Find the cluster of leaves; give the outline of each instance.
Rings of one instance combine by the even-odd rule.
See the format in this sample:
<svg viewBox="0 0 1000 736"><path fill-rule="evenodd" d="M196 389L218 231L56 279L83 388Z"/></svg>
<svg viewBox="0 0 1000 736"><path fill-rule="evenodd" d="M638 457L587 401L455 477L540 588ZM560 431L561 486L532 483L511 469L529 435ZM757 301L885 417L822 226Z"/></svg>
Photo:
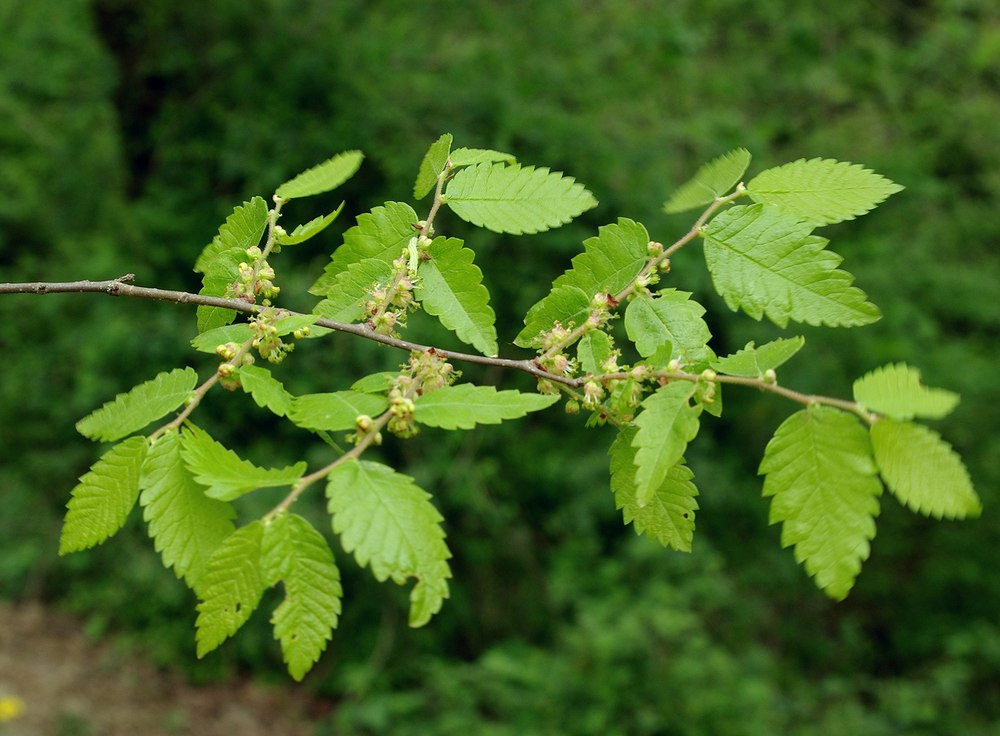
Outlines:
<svg viewBox="0 0 1000 736"><path fill-rule="evenodd" d="M236 324L237 309L202 305L192 346L223 361L202 384L191 367L165 372L121 395L77 423L78 431L96 441L115 443L72 490L59 552L85 550L116 534L137 502L162 560L198 594L197 645L201 657L235 633L257 608L265 588L282 583L286 596L271 618L292 677L301 679L321 655L341 613L341 577L326 537L290 508L317 481L325 484L332 531L346 552L381 581L415 582L410 594L410 625L422 626L443 606L451 573L442 516L414 479L360 455L383 441L383 432L406 439L423 427L456 430L523 417L566 398L567 412L588 411L588 424L613 424L619 431L610 451L611 485L617 505L636 531L677 550L691 550L698 493L684 456L704 413L721 416L723 385L744 385L772 392L805 405L778 428L760 465L773 522L782 522L782 541L831 597L846 597L868 553L884 484L902 503L921 514L953 518L979 513L979 502L961 460L933 430L909 420L941 418L958 403L955 393L924 387L916 370L900 363L875 370L855 382L853 401L801 394L778 385L777 370L805 345L802 337L785 338L720 357L713 352L702 306L676 287L655 289L678 249L700 237L714 286L731 308L785 327L790 322L834 326L868 325L880 316L814 229L865 214L901 187L857 165L813 158L766 170L742 184L751 156L741 148L708 163L666 202L667 212L704 208L690 231L667 248L651 239L644 225L624 218L601 228L544 297L530 309L514 342L539 354L516 365L539 377L538 394L459 382L451 359L499 360L495 316L474 252L459 239L435 235L434 221L443 207L469 223L503 234L535 233L562 225L597 204L589 190L561 173L519 164L512 155L492 150L455 148L447 133L430 146L412 190L417 200L434 195L423 219L408 203L388 202L359 217L310 291L321 298L311 315L289 313L270 304L280 291L268 257L320 234L344 207L287 231L278 222L287 201L329 192L351 177L363 160L356 150L340 154L278 187L271 208L258 196L236 208L194 265L203 276L202 294L255 304L250 321ZM215 383L248 394L260 406L323 438L337 454L328 465L311 472L304 461L284 468L260 468L219 443L189 418ZM297 339L319 337L352 323L354 332L412 350L399 371L363 376L347 390L295 396L252 358L253 351L273 363L285 358ZM421 308L479 353L473 357L400 340L409 312ZM233 503L248 492L287 486L287 494L266 515L237 529ZM147 435L142 430L180 409L179 413ZM331 435L340 431L351 448L343 451Z"/></svg>

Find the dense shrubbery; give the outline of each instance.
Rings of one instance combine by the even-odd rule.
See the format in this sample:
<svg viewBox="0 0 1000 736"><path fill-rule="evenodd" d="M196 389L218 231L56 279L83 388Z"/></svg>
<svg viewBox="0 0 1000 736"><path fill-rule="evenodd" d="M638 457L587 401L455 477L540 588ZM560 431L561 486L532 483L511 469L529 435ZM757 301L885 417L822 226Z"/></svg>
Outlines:
<svg viewBox="0 0 1000 736"><path fill-rule="evenodd" d="M196 287L182 275L237 198L276 186L290 172L347 147L366 150L369 164L347 190L348 209L358 213L406 189L425 143L446 129L468 144L502 148L571 171L601 194L601 209L552 234L519 240L477 236L477 246L506 335L539 294L523 291L523 283L548 283L608 214L625 214L660 232L677 227L659 208L665 194L703 160L742 144L770 164L814 154L865 162L909 187L891 208L836 232L860 282L887 316L878 329L809 338L839 360L790 368L787 380L807 388L849 387L849 378L893 359L921 364L929 382L958 389L964 402L943 427L967 460L988 509L981 521L954 527L929 523L886 506L872 557L850 600L835 607L822 599L777 546L751 476L782 408L734 394L730 407L761 425L759 437L718 436L702 452L701 545L690 558L670 558L622 530L608 499L603 453L566 467L567 447L533 469L519 463L517 442L566 434L558 423L494 428L443 442L418 439L403 449L410 472L438 490L467 582L433 630L393 639L404 605L365 595L367 578L346 576L356 604L341 626L364 634L337 642L314 686L347 698L338 718L360 734L406 715L427 731L532 732L773 732L794 724L799 732L990 732L1000 584L993 572L993 541L1000 530L990 507L1000 475L1000 452L989 402L1000 300L999 222L995 217L1000 151L995 128L1000 13L987 1L922 6L748 7L731 3L613 4L581 14L557 2L474 9L446 3L423 9L384 3L216 3L209 10L180 3L15 1L0 12L8 32L0 58L0 130L5 172L0 179L0 266L9 279L109 278L129 271L168 287ZM109 395L166 367L193 334L191 314L168 307L54 299L0 302L7 360L0 392L5 461L0 593L57 598L102 625L156 643L159 659L209 675L234 661L261 671L276 658L264 620L213 661L191 665L190 605L135 530L130 584L105 576L122 544L56 563L57 531L67 489L93 459L70 425ZM325 245L301 256L287 292L303 292L327 258ZM745 317L716 317L711 330L726 349L745 344ZM290 433L260 446L256 457L282 464L299 438ZM346 370L383 368L384 352L353 347ZM338 370L343 357L316 355L317 375ZM315 377L295 376L299 392L316 390ZM675 695L677 714L650 707ZM67 402L52 406L53 387ZM101 324L99 342L86 331Z"/></svg>

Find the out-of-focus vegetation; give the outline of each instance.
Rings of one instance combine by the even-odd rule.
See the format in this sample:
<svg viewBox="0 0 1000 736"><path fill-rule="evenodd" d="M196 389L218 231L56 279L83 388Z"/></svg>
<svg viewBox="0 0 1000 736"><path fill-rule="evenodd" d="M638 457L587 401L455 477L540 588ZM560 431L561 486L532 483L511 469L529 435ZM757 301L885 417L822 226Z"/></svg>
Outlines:
<svg viewBox="0 0 1000 736"><path fill-rule="evenodd" d="M772 429L794 408L775 398L726 392L727 420L701 436L688 455L703 494L694 554L664 552L622 526L607 485L606 436L556 414L454 437L432 433L384 449L439 499L457 568L452 601L426 630L405 629L405 596L344 565L351 605L309 686L340 701L327 726L339 733L993 734L1000 724L1000 608L998 481L996 346L1000 335L1000 6L990 0L862 3L608 2L419 3L303 0L222 0L209 4L115 0L6 0L0 11L0 280L109 278L133 271L139 283L197 290L192 261L234 205L342 149L361 148L368 159L344 192L351 217L389 199L408 199L417 165L429 142L449 130L458 144L511 150L523 161L565 170L594 190L602 205L564 229L522 239L478 233L470 242L488 279L508 356L522 315L598 226L627 215L668 243L690 224L659 209L668 192L704 161L739 144L754 152L758 168L813 155L862 162L908 187L870 217L835 227L835 245L886 318L856 331L806 330L807 350L780 376L785 385L843 395L862 371L898 359L922 368L927 382L960 391L963 405L940 428L966 460L986 507L981 520L939 524L886 502L872 554L849 600L835 605L815 589L769 527L755 467ZM282 672L264 615L220 653L194 663L191 595L162 568L138 523L91 553L56 558L58 531L69 489L93 460L93 447L73 432L74 421L113 394L183 361L209 366L184 350L196 327L193 309L83 296L0 299L0 448L0 596L37 596L86 615L94 633L114 632L199 679L239 668L263 677ZM356 376L401 361L401 356L343 336L301 345L281 376L296 391L341 389ZM285 462L310 438L222 395L211 399L214 435L264 461ZM671 279L707 304L719 354L778 332L729 312L711 292L695 249L677 256ZM344 216L325 236L275 261L288 306L309 308L302 296L352 220ZM324 201L289 205L286 216L302 221L326 211ZM545 458L535 465L520 461L525 442ZM461 236L461 224L451 218L438 229Z"/></svg>

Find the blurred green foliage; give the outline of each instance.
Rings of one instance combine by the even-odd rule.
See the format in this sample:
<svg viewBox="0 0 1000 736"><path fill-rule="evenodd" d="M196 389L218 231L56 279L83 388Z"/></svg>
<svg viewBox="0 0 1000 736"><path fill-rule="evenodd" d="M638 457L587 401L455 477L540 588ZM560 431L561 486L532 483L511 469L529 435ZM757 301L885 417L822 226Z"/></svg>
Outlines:
<svg viewBox="0 0 1000 736"><path fill-rule="evenodd" d="M407 199L425 147L445 130L460 144L511 150L524 162L564 170L594 190L602 205L564 229L532 237L469 236L494 298L505 355L526 311L596 228L620 215L642 221L656 238L669 242L690 224L659 209L670 190L711 157L741 144L756 154L753 170L806 156L862 162L908 187L873 215L834 228L834 246L886 318L872 327L839 331L806 330L807 349L780 374L787 386L847 395L852 378L877 365L902 360L922 368L927 383L960 391L964 402L940 428L966 459L986 509L981 519L957 524L928 522L886 499L871 557L848 601L834 605L813 588L768 525L755 468L771 432L792 408L775 399L726 391L726 420L698 439L688 458L703 496L693 555L661 551L621 526L607 484L606 436L557 413L459 436L429 432L383 451L436 496L446 517L457 570L452 599L429 629L405 630L405 591L378 585L351 564L343 567L350 601L330 650L309 683L340 702L326 726L338 733L988 734L1000 725L1000 577L994 573L1000 521L993 511L1000 474L995 359L1000 327L1000 135L1000 6L990 0L863 3L601 2L416 3L306 0L222 0L209 5L148 0L6 0L0 14L0 279L9 280L108 278L132 271L141 284L197 290L192 261L234 205L338 151L359 147L368 158L344 189L345 215L313 244L283 253L276 264L289 307L309 308L304 294L352 218L387 199ZM1 596L39 596L86 615L94 632L115 631L166 663L204 679L245 667L264 678L281 671L265 617L207 661L194 664L191 595L161 567L137 519L107 546L65 559L56 558L58 529L69 490L97 454L72 428L77 418L119 391L187 360L205 371L210 362L184 351L196 328L192 309L81 296L0 299L0 380ZM344 336L302 344L280 375L294 391L331 390L400 361L402 356ZM210 398L206 428L263 464L298 460L309 436L277 426L240 396ZM710 291L700 255L693 249L676 257L671 278L707 305L719 354L778 331L730 313ZM287 226L323 213L337 203L319 199L286 207ZM525 388L524 378L464 368L468 376ZM411 335L448 344L449 336L417 321ZM459 237L469 232L451 217L439 229ZM542 461L522 461L527 444ZM319 498L302 511L322 515Z"/></svg>

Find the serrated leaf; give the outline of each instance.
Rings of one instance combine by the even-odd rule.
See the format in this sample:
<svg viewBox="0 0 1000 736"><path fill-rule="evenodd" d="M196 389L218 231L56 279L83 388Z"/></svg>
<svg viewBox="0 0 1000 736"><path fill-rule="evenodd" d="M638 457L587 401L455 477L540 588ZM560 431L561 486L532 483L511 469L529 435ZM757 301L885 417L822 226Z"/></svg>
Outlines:
<svg viewBox="0 0 1000 736"><path fill-rule="evenodd" d="M344 550L354 555L359 565L369 566L378 581L391 579L399 585L415 576L417 582L410 595L410 626L422 626L438 611L449 594L447 581L452 575L447 561L451 555L444 540L445 534L441 525L442 518L427 493L415 485L412 479L378 463L352 459L340 464L330 473L327 487L328 507L333 517L333 529L340 537Z"/></svg>
<svg viewBox="0 0 1000 736"><path fill-rule="evenodd" d="M261 544L264 528L260 521L255 521L237 530L223 541L208 560L197 591L200 601L197 606L198 616L195 623L196 629L197 657L202 658L239 630L258 606L265 587L261 571Z"/></svg>
<svg viewBox="0 0 1000 736"><path fill-rule="evenodd" d="M170 431L158 439L149 450L143 466L140 484L141 492L139 498L154 546L167 568L173 568L176 575L184 579L191 589L196 589L209 558L219 546L235 530L231 519L236 515L230 504L209 498L182 461L180 437L176 431Z"/></svg>
<svg viewBox="0 0 1000 736"><path fill-rule="evenodd" d="M500 162L512 164L516 163L516 158L510 154L489 149L463 148L458 148L451 152L450 157L453 168L468 166L483 163L491 163Z"/></svg>
<svg viewBox="0 0 1000 736"><path fill-rule="evenodd" d="M236 207L213 239L212 243L205 247L193 267L196 272L207 274L215 262L221 258L227 268L235 257L235 265L245 258L245 249L259 245L266 226L269 212L266 202L260 196L255 196L250 201Z"/></svg>
<svg viewBox="0 0 1000 736"><path fill-rule="evenodd" d="M443 201L463 220L499 233L526 234L541 232L567 223L583 212L595 206L597 202L591 193L572 178L545 168L525 167L500 163L482 163L459 170L448 186Z"/></svg>
<svg viewBox="0 0 1000 736"><path fill-rule="evenodd" d="M632 444L636 451L634 461L636 466L635 481L635 503L640 508L646 507L667 477L671 468L681 462L688 443L696 436L699 428L699 408L690 404L695 388L695 383L676 381L662 387L643 401L641 410L634 422L637 428Z"/></svg>
<svg viewBox="0 0 1000 736"><path fill-rule="evenodd" d="M671 345L671 359L676 358L686 365L706 364L715 358L715 354L707 344L712 335L702 316L705 312L704 306L690 299L691 293L670 288L662 290L653 298L642 296L635 298L629 303L625 313L625 324L626 332L642 357L649 357L667 342Z"/></svg>
<svg viewBox="0 0 1000 736"><path fill-rule="evenodd" d="M352 391L373 394L387 394L389 390L391 382L400 375L399 371L383 371L368 375L358 380L350 387Z"/></svg>
<svg viewBox="0 0 1000 736"><path fill-rule="evenodd" d="M853 276L837 268L842 259L837 254L825 249L826 240L810 234L811 226L775 207L757 204L730 208L720 214L703 227L705 257L715 288L732 310L742 309L757 321L765 315L780 327L785 327L790 319L813 325L854 326L873 323L881 316L876 306L867 301L864 292L852 286Z"/></svg>
<svg viewBox="0 0 1000 736"><path fill-rule="evenodd" d="M286 596L271 618L276 638L280 641L284 659L293 678L300 681L316 662L331 638L341 612L342 589L339 570L325 538L305 518L289 513L281 513L265 529L262 542L262 568L265 581L269 586L283 581Z"/></svg>
<svg viewBox="0 0 1000 736"><path fill-rule="evenodd" d="M737 184L751 162L751 154L743 148L737 148L707 163L700 168L694 177L676 190L663 207L667 213L676 213L710 204L717 198L724 196Z"/></svg>
<svg viewBox="0 0 1000 736"><path fill-rule="evenodd" d="M830 407L814 406L794 414L782 423L768 444L759 470L765 477L763 496L772 498L769 523L782 523L781 544L786 547L794 545L795 557L828 595L837 600L845 599L870 552L870 541L874 538L882 486L878 479L868 435L854 416Z"/></svg>
<svg viewBox="0 0 1000 736"><path fill-rule="evenodd" d="M217 346L231 342L242 344L253 336L252 329L248 323L237 323L239 324L226 325L214 328L201 333L191 340L191 344L197 351L208 353L215 353Z"/></svg>
<svg viewBox="0 0 1000 736"><path fill-rule="evenodd" d="M431 145L421 162L413 191L415 199L422 199L434 188L440 175L444 170L448 162L452 138L451 133L446 133Z"/></svg>
<svg viewBox="0 0 1000 736"><path fill-rule="evenodd" d="M141 470L147 451L148 443L146 437L136 436L127 439L111 448L80 478L80 482L72 491L60 537L58 554L62 555L91 548L112 536L123 526L139 495L139 481Z"/></svg>
<svg viewBox="0 0 1000 736"><path fill-rule="evenodd" d="M282 383L273 377L268 369L253 365L246 365L239 369L238 376L244 392L250 394L258 406L268 409L278 416L286 416L291 408L293 397L284 387Z"/></svg>
<svg viewBox="0 0 1000 736"><path fill-rule="evenodd" d="M602 365L611 355L613 344L609 335L602 331L592 331L583 336L577 346L577 355L582 372L598 374L603 372Z"/></svg>
<svg viewBox="0 0 1000 736"><path fill-rule="evenodd" d="M339 215L343 208L345 203L343 201L340 206L334 211L324 216L320 216L300 225L296 226L291 233L277 233L275 239L278 244L283 246L296 245L306 241L317 235L329 226Z"/></svg>
<svg viewBox="0 0 1000 736"><path fill-rule="evenodd" d="M805 339L799 335L791 338L780 338L755 348L754 341L748 342L746 346L735 353L716 360L712 362L712 368L717 371L735 376L754 377L762 377L767 370L775 370L794 356L804 345Z"/></svg>
<svg viewBox="0 0 1000 736"><path fill-rule="evenodd" d="M205 496L223 501L231 501L245 494L260 488L278 487L294 484L305 472L307 463L303 462L280 469L262 468L242 459L195 425L189 423L181 433L181 455L188 469L198 482L205 487Z"/></svg>
<svg viewBox="0 0 1000 736"><path fill-rule="evenodd" d="M803 159L761 172L747 184L747 191L754 201L778 206L815 226L830 224L855 218L868 212L892 194L902 191L903 187L882 176L856 164L816 158L809 160Z"/></svg>
<svg viewBox="0 0 1000 736"><path fill-rule="evenodd" d="M855 400L865 408L898 420L905 420L917 417L939 419L950 413L959 402L959 395L947 390L926 387L920 382L920 371L899 362L878 368L855 381L853 391Z"/></svg>
<svg viewBox="0 0 1000 736"><path fill-rule="evenodd" d="M350 265L346 270L338 274L328 292L328 296L314 307L313 312L320 317L348 323L360 321L364 318L364 304L366 297L376 285L385 286L392 280L393 274L392 267L389 262L376 258L370 258Z"/></svg>
<svg viewBox="0 0 1000 736"><path fill-rule="evenodd" d="M460 339L486 355L493 357L498 354L497 334L495 326L495 313L489 305L489 293L482 283L483 273L473 262L474 252L463 246L461 240L450 238L434 238L429 249L430 260L420 261L419 276L415 296L426 312L438 318L445 327L455 332Z"/></svg>
<svg viewBox="0 0 1000 736"><path fill-rule="evenodd" d="M961 518L980 515L982 508L968 473L959 456L936 432L920 425L883 418L871 426L871 437L876 463L889 490L903 503L915 512L938 518Z"/></svg>
<svg viewBox="0 0 1000 736"><path fill-rule="evenodd" d="M573 258L572 267L554 280L552 291L530 309L525 319L525 327L513 342L522 347L536 347L540 345L539 333L552 327L553 322L558 320L566 327L571 321L578 325L587 317L592 298L599 293L616 295L628 286L649 260L648 252L649 236L643 225L626 218L620 218L617 223L601 227L597 236L584 241L584 251Z"/></svg>
<svg viewBox="0 0 1000 736"><path fill-rule="evenodd" d="M288 416L293 423L303 428L318 431L336 431L354 429L356 418L360 415L376 416L384 411L388 407L387 397L353 391L342 391L338 392L310 394L294 397Z"/></svg>
<svg viewBox="0 0 1000 736"><path fill-rule="evenodd" d="M286 200L316 195L333 189L339 186L349 179L359 168L364 157L360 151L352 150L338 154L324 162L305 171L278 187L275 193L278 197Z"/></svg>
<svg viewBox="0 0 1000 736"><path fill-rule="evenodd" d="M415 401L414 421L425 425L447 429L471 429L477 424L500 424L503 420L520 418L531 412L546 408L559 401L559 395L542 395L511 390L497 391L493 386L481 386L466 383L443 387L418 397Z"/></svg>
<svg viewBox="0 0 1000 736"><path fill-rule="evenodd" d="M408 204L396 202L386 202L384 206L375 207L371 212L360 215L357 219L358 224L344 233L344 242L333 254L322 275L308 291L316 296L326 296L335 285L338 275L346 270L353 264L372 258L382 261L387 265L400 256L412 237L417 234L415 226L420 218Z"/></svg>
<svg viewBox="0 0 1000 736"><path fill-rule="evenodd" d="M669 469L662 483L655 489L649 502L641 508L637 502L635 476L636 472L635 457L636 451L632 444L636 431L635 427L626 427L621 431L610 449L611 485L615 498L616 508L622 510L624 523L632 523L636 534L648 536L664 546L690 553L695 525L695 511L699 508L696 500L697 490L691 481L693 474L687 466L679 463Z"/></svg>
<svg viewBox="0 0 1000 736"><path fill-rule="evenodd" d="M126 437L181 406L190 396L197 381L197 374L191 367L161 373L152 379L136 386L127 392L119 394L112 400L77 422L76 429L83 435L91 440L110 442Z"/></svg>

